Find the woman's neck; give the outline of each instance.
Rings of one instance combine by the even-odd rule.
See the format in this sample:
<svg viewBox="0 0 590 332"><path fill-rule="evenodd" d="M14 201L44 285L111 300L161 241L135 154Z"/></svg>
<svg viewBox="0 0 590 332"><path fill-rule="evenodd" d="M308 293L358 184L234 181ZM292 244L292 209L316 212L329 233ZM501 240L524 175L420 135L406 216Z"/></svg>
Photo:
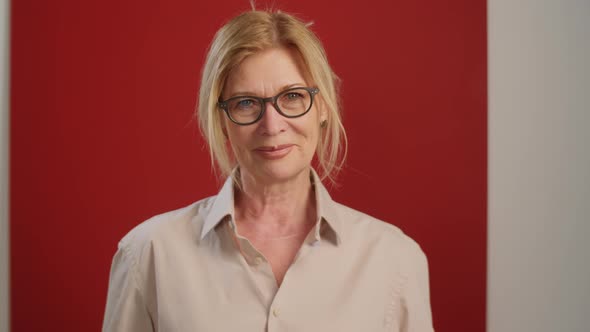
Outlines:
<svg viewBox="0 0 590 332"><path fill-rule="evenodd" d="M278 183L266 183L258 180L246 172L240 172L241 189L236 191L235 204L237 221L251 230L260 233L276 236L287 235L305 230L315 220L315 197L311 183L309 169L288 180Z"/></svg>

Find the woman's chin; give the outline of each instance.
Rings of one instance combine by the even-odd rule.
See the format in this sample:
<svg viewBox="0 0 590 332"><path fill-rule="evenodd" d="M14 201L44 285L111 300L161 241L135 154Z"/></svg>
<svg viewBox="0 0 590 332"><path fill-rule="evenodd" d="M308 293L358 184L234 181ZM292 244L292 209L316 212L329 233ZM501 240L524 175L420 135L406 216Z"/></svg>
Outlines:
<svg viewBox="0 0 590 332"><path fill-rule="evenodd" d="M303 171L309 169L309 165L301 165L297 166L292 163L285 162L267 163L262 167L258 168L254 173L256 178L261 181L265 183L277 183L289 181L295 179L299 176L301 176Z"/></svg>

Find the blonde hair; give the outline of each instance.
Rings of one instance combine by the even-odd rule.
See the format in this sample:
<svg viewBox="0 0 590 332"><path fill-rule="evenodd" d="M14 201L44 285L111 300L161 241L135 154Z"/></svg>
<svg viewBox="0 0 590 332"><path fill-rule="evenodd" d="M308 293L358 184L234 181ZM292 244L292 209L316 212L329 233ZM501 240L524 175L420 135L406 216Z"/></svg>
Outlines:
<svg viewBox="0 0 590 332"><path fill-rule="evenodd" d="M322 129L316 152L317 162L321 179L328 179L333 182L335 176L342 167L346 156L347 140L340 113L338 87L339 80L329 65L325 51L319 39L308 27L308 25L292 15L279 11L267 11L253 10L238 15L218 30L209 49L203 69L197 111L201 132L208 144L214 170L216 163L222 177L228 176L235 165L235 159L230 155L222 125L222 115L217 104L230 71L249 55L274 47L287 47L295 49L301 57L311 80L320 91L318 97L322 98L323 106L327 108L327 123Z"/></svg>

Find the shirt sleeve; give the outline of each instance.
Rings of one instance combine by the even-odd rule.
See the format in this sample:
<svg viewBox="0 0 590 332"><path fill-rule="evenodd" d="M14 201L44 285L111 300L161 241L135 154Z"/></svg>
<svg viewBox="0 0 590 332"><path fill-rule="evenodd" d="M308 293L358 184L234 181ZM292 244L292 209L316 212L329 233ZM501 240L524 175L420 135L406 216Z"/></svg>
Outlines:
<svg viewBox="0 0 590 332"><path fill-rule="evenodd" d="M402 291L402 300L403 318L400 331L405 332L430 332L434 331L432 320L430 301L429 288L428 265L426 256L419 247L417 251L410 263L406 281Z"/></svg>
<svg viewBox="0 0 590 332"><path fill-rule="evenodd" d="M154 331L152 320L137 281L136 263L128 249L123 243L119 243L119 247L113 259L111 268L106 306L103 323L102 332L109 332L122 331L129 332L136 332Z"/></svg>

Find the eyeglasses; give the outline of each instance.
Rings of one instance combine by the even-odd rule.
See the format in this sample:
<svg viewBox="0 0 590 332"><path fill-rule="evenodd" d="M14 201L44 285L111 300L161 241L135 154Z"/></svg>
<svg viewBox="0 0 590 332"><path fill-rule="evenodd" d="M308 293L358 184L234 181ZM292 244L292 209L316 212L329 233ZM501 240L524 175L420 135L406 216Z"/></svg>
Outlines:
<svg viewBox="0 0 590 332"><path fill-rule="evenodd" d="M275 109L283 116L289 118L296 118L304 115L312 108L314 96L319 92L319 88L299 87L294 87L281 92L276 96L265 98L253 96L236 96L223 101L218 102L219 108L223 110L231 121L239 125L248 125L253 124L261 119L266 109L266 103L271 102Z"/></svg>

